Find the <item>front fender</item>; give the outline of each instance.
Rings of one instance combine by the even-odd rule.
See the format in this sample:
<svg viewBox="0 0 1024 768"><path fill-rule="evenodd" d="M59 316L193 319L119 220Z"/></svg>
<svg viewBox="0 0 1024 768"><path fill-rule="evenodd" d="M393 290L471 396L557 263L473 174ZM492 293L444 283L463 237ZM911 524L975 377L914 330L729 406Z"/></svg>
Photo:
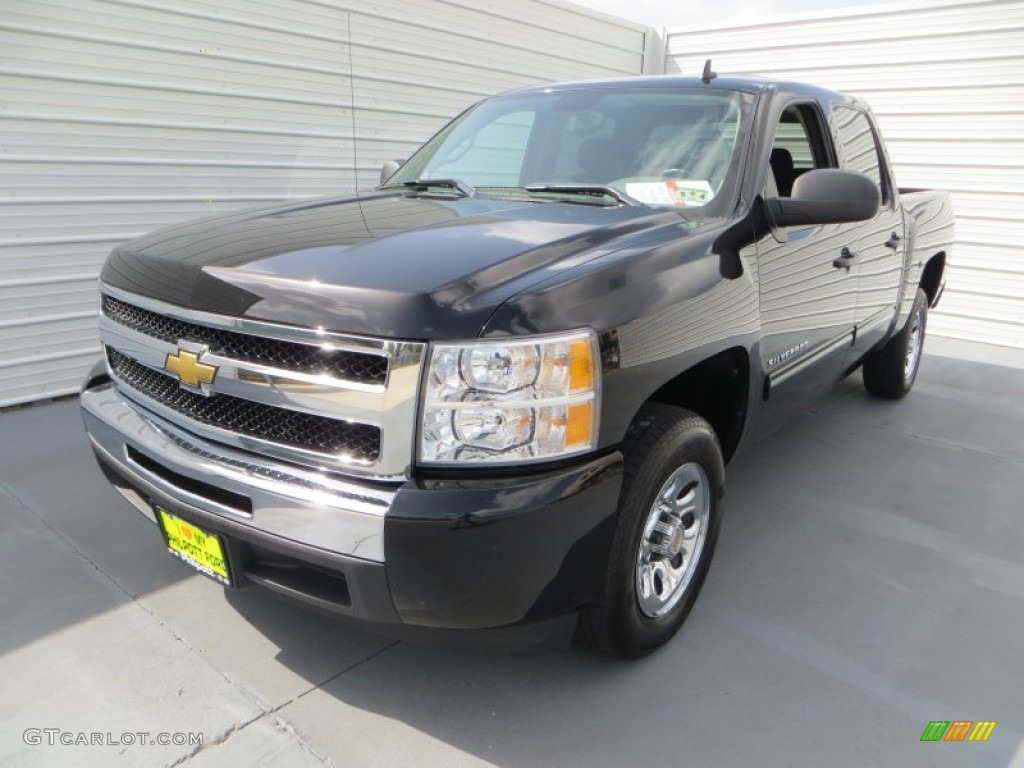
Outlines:
<svg viewBox="0 0 1024 768"><path fill-rule="evenodd" d="M756 260L752 246L738 250L741 269L735 270L735 251L731 261L715 252L715 240L725 226L706 229L701 235L675 239L643 251L622 251L591 261L581 267L553 277L504 303L489 320L481 336L496 337L591 327L599 332L602 360L601 448L619 444L637 411L652 394L681 373L724 350L740 346L749 352L756 346L760 331Z"/></svg>

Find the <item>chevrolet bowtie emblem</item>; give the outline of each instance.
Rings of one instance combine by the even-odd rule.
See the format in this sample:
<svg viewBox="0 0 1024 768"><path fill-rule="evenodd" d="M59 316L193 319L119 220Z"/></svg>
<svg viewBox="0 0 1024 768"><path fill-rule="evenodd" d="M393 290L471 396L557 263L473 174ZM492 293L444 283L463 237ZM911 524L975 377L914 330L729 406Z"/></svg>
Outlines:
<svg viewBox="0 0 1024 768"><path fill-rule="evenodd" d="M218 370L216 366L201 363L199 359L202 353L198 354L179 348L176 354L168 354L166 358L164 368L177 376L181 384L192 387L197 387L201 384L212 384L216 376Z"/></svg>

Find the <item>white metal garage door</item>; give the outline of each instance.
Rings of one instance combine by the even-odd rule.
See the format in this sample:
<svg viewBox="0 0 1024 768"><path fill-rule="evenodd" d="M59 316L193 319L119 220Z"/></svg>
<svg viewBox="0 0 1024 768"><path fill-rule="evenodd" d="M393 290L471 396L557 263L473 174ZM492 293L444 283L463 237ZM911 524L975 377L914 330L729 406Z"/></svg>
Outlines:
<svg viewBox="0 0 1024 768"><path fill-rule="evenodd" d="M0 406L74 391L99 349L94 329L96 275L105 256L116 243L166 224L260 202L350 191L375 184L382 160L404 156L452 115L487 94L531 82L640 73L648 30L551 0L407 0L399 3L333 2L326 0L174 0L4 0L0 21Z"/></svg>
<svg viewBox="0 0 1024 768"><path fill-rule="evenodd" d="M930 318L930 333L1024 348L1024 183L1024 4L1019 0L940 2L897 4L850 13L794 17L790 20L715 28L669 30L666 42L666 71L698 74L705 58L711 57L719 74L754 74L814 83L863 96L873 107L885 136L901 187L940 187L952 191L957 219L957 236L947 290L938 311Z"/></svg>

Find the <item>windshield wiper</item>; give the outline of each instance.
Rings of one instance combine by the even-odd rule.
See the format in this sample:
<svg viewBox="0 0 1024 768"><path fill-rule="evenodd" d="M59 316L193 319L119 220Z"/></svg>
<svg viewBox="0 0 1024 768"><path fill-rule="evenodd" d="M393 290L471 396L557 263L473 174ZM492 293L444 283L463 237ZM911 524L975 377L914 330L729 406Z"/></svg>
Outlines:
<svg viewBox="0 0 1024 768"><path fill-rule="evenodd" d="M440 187L452 190L464 197L469 197L473 195L475 191L473 187L458 179L453 178L449 179L431 179L427 178L403 182L402 185L407 188L425 191L432 187Z"/></svg>
<svg viewBox="0 0 1024 768"><path fill-rule="evenodd" d="M640 205L639 202L616 189L607 185L591 184L573 184L569 183L553 184L542 184L525 185L524 189L531 193L557 193L569 195L579 195L598 198L610 197L620 203L635 206Z"/></svg>

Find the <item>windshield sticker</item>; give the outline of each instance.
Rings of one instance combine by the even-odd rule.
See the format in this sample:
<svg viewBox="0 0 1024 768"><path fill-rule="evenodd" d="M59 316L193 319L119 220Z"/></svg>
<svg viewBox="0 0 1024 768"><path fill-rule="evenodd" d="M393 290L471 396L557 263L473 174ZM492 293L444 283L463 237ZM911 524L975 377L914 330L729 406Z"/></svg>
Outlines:
<svg viewBox="0 0 1024 768"><path fill-rule="evenodd" d="M715 196L709 181L703 180L669 180L654 182L640 182L626 183L625 188L626 194L643 203L653 205L690 206L703 206Z"/></svg>

